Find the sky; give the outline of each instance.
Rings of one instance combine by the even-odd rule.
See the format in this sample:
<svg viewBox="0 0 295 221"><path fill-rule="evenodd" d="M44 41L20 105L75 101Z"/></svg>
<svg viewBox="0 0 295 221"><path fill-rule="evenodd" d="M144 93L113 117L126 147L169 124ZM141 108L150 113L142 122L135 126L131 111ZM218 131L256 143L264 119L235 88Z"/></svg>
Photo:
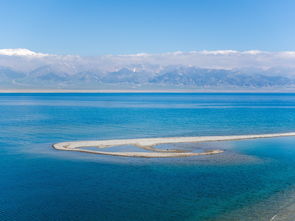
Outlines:
<svg viewBox="0 0 295 221"><path fill-rule="evenodd" d="M276 51L295 51L295 0L140 0L29 0L0 0L0 49L9 48L27 48L33 51L52 54L75 54L87 56L107 54L164 53L162 52L213 50L235 50L242 51L249 50Z"/></svg>

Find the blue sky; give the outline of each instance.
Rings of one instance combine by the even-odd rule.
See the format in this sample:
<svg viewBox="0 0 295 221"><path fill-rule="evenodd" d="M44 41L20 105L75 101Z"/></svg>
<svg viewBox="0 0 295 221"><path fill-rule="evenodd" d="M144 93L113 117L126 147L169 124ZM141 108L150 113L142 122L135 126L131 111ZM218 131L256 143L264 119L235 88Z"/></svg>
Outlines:
<svg viewBox="0 0 295 221"><path fill-rule="evenodd" d="M96 55L105 54L125 54L145 52L150 53L158 53L172 51L217 50L249 50L284 51L295 50L295 1L291 0L183 0L120 0L98 0L94 1L88 0L5 0L0 0L0 48L27 48L31 50L47 53L64 54Z"/></svg>

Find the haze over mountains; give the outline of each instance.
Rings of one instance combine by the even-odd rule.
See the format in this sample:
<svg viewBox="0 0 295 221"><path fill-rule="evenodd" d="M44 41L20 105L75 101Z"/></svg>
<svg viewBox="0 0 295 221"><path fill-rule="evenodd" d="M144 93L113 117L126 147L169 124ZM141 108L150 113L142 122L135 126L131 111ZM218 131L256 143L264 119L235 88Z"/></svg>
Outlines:
<svg viewBox="0 0 295 221"><path fill-rule="evenodd" d="M170 90L264 90L295 90L295 52L234 51L230 50L214 51L174 52L169 53L155 54L112 55L92 56L57 55L38 53L25 49L2 49L0 52L0 89L76 89L117 90L115 89Z"/></svg>

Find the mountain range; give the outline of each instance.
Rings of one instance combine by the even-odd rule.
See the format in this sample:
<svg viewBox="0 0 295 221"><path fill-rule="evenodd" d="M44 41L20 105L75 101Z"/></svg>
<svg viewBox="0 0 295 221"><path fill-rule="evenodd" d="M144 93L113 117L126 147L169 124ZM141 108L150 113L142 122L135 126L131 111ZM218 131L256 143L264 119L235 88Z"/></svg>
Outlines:
<svg viewBox="0 0 295 221"><path fill-rule="evenodd" d="M58 55L39 53L34 52L27 49L2 49L0 52L0 89L79 89L114 90L118 89L171 90L250 90L295 90L295 52L234 51L230 50L222 51L204 51L182 52L174 52L159 54L109 55L91 56L65 55Z"/></svg>

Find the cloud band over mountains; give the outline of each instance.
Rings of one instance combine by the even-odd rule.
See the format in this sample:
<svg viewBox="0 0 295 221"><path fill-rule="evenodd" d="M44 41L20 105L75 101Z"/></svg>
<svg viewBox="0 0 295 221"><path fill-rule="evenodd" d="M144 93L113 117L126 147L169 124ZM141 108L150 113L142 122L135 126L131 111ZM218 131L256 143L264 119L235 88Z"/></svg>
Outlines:
<svg viewBox="0 0 295 221"><path fill-rule="evenodd" d="M249 51L220 50L214 51L171 52L158 54L149 54L143 53L127 55L111 55L89 56L67 55L58 55L39 53L34 52L27 49L2 49L0 52L0 86L3 88L26 88L30 87L37 88L43 86L62 88L67 88L104 89L108 88L112 89L117 86L129 88L194 88L198 89L207 88L247 88L251 89L256 88L285 87L293 88L295 75L295 52L291 51L275 52L270 52L253 50Z"/></svg>

